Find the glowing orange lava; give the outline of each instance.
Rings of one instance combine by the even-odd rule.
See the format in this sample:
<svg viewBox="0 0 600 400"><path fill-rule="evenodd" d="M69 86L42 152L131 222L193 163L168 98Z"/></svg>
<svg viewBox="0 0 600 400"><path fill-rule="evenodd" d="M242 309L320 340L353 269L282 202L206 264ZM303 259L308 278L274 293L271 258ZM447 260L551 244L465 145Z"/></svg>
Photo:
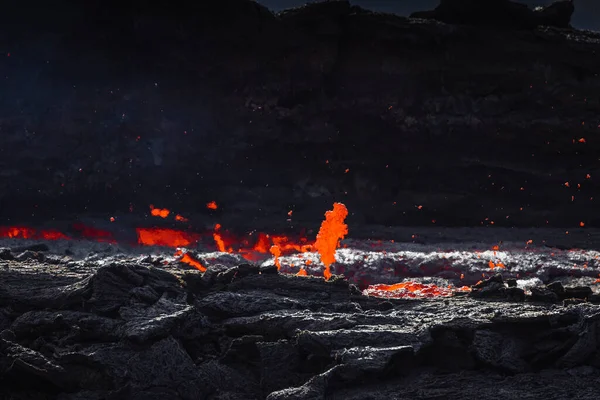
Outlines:
<svg viewBox="0 0 600 400"><path fill-rule="evenodd" d="M335 254L336 250L339 246L339 242L348 234L348 226L343 222L349 213L345 205L341 203L334 203L333 210L325 212L325 219L322 223L314 246L319 253L322 261L325 266L324 276L326 280L330 279L332 275L330 271L330 266L335 260Z"/></svg>
<svg viewBox="0 0 600 400"><path fill-rule="evenodd" d="M189 221L188 218L186 218L178 214L176 215L175 216L175 220L181 222L187 222Z"/></svg>
<svg viewBox="0 0 600 400"><path fill-rule="evenodd" d="M111 232L98 229L91 227L86 226L80 223L73 224L73 229L79 231L80 235L85 238L94 240L99 242L116 243L116 241L113 236Z"/></svg>
<svg viewBox="0 0 600 400"><path fill-rule="evenodd" d="M179 261L180 261L187 264L192 266L202 272L206 271L206 267L205 267L197 260L191 257L189 254L185 253L181 258Z"/></svg>
<svg viewBox="0 0 600 400"><path fill-rule="evenodd" d="M467 292L471 290L468 286L465 286L458 288L450 286L446 287L441 287L434 284L426 284L415 282L403 282L391 285L380 284L368 286L363 292L366 295L385 298L420 298L443 297L451 296L454 292Z"/></svg>
<svg viewBox="0 0 600 400"><path fill-rule="evenodd" d="M216 210L218 207L217 203L214 201L210 201L210 202L206 204L206 206L207 208L212 210Z"/></svg>
<svg viewBox="0 0 600 400"><path fill-rule="evenodd" d="M50 240L69 239L69 237L62 233L58 231L54 230L42 230L38 231L31 228L14 226L12 227L0 227L0 237L20 239L43 239Z"/></svg>
<svg viewBox="0 0 600 400"><path fill-rule="evenodd" d="M163 218L167 218L170 213L170 210L166 209L155 208L152 204L148 207L150 207L152 217L153 216Z"/></svg>
<svg viewBox="0 0 600 400"><path fill-rule="evenodd" d="M183 247L188 246L198 240L198 235L172 229L160 228L137 228L136 231L139 244L149 246Z"/></svg>
<svg viewBox="0 0 600 400"><path fill-rule="evenodd" d="M279 258L281 255L281 250L279 246L277 245L272 245L270 249L271 254L274 256L274 263L277 267L278 270L280 270L281 266L281 264L279 260Z"/></svg>

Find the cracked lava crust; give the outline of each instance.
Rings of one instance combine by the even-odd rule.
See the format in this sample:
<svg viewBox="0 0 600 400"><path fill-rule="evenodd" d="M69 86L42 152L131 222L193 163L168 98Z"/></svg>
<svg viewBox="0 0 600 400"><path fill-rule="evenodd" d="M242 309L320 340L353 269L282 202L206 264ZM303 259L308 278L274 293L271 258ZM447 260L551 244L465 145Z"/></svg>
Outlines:
<svg viewBox="0 0 600 400"><path fill-rule="evenodd" d="M505 242L483 243L481 232L457 229L445 232L455 238L446 242L439 231L408 236L411 240L375 241L346 238L345 207L339 203L327 212L315 242L254 233L254 244L244 239L235 240L221 227L203 236L212 237L213 244L202 243L201 234L137 228L139 245L122 244L88 226L81 237L76 239L58 231L4 227L0 266L0 392L8 399L312 399L319 398L368 399L495 398L522 398L565 398L585 386L586 397L600 395L598 385L591 385L600 367L600 353L597 342L600 298L595 289L600 266L598 252L587 249L567 249L564 232L545 230L521 232L535 239L522 240L516 231ZM196 242L167 244L165 239L193 237ZM145 241L153 231L163 241L150 245ZM397 238L408 235L399 229Z"/></svg>

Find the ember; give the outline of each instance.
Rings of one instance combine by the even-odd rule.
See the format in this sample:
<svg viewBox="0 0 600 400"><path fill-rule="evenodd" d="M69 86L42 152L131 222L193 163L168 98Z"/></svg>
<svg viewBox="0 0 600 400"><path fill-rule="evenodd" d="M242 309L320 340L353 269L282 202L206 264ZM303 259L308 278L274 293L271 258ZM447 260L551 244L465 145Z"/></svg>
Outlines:
<svg viewBox="0 0 600 400"><path fill-rule="evenodd" d="M154 216L162 218L167 218L170 213L170 210L166 209L155 208L153 205L150 205L151 215Z"/></svg>

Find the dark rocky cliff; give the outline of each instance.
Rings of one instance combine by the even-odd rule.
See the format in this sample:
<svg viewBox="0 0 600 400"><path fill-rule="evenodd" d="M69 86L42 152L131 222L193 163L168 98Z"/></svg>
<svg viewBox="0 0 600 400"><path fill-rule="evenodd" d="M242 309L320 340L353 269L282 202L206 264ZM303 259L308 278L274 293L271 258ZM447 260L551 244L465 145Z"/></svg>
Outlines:
<svg viewBox="0 0 600 400"><path fill-rule="evenodd" d="M90 3L34 11L4 10L1 30L8 38L0 63L3 78L0 82L0 218L64 218L68 214L126 211L132 203L139 210L150 202L202 214L205 201L217 200L228 213L243 215L247 223L269 214L280 220L291 207L298 217L321 219L323 207L335 200L345 202L352 212L349 223L469 225L551 225L555 226L600 225L600 216L594 213L600 176L600 121L599 34L557 28L511 29L461 26L373 13L337 1L274 14L250 0L223 0L164 10L137 0L126 4Z"/></svg>

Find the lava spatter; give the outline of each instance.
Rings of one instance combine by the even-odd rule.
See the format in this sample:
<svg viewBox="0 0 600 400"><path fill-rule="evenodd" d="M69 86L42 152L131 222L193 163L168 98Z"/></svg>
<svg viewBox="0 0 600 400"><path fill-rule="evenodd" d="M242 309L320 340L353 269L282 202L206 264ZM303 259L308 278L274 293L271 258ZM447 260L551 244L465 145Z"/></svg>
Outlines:
<svg viewBox="0 0 600 400"><path fill-rule="evenodd" d="M344 222L348 214L348 211L345 205L341 203L334 203L333 210L330 210L325 213L325 219L322 223L314 246L320 256L321 260L325 267L324 274L325 279L329 280L332 275L330 271L330 266L335 260L335 254L336 250L339 246L339 242L348 234L348 226Z"/></svg>

